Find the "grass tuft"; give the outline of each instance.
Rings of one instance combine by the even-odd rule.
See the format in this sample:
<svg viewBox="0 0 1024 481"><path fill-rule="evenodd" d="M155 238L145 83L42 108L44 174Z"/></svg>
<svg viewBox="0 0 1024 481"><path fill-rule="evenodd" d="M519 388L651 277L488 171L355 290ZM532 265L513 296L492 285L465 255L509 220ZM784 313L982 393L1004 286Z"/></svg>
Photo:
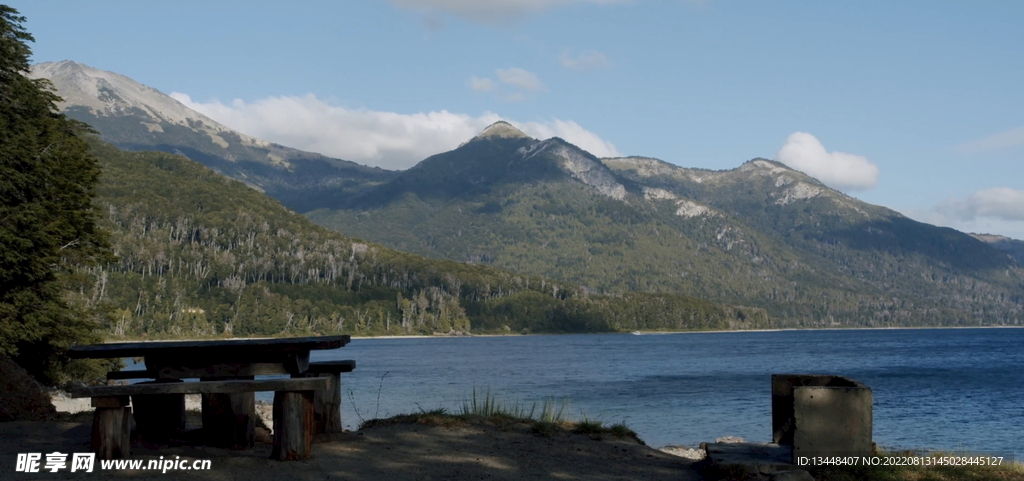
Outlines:
<svg viewBox="0 0 1024 481"><path fill-rule="evenodd" d="M519 402L508 402L500 400L488 390L480 394L474 389L469 399L465 400L457 413L450 413L442 408L426 411L421 408L419 413L399 415L384 419L372 419L361 423L359 429L387 426L399 424L425 424L449 427L460 426L467 426L473 423L481 423L507 428L517 425L528 425L531 432L539 436L548 437L563 433L585 434L599 440L604 435L620 438L628 438L644 445L635 432L622 423L606 426L601 421L588 420L585 415L583 421L573 421L565 419L565 414L569 406L568 400L557 401L549 399L540 404L536 403L525 405Z"/></svg>

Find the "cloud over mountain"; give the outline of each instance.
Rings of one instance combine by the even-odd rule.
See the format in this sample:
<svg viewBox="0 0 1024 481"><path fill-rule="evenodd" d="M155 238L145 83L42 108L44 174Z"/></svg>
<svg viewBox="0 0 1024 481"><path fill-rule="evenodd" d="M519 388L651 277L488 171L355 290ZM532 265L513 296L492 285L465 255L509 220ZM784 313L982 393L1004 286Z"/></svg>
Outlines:
<svg viewBox="0 0 1024 481"><path fill-rule="evenodd" d="M902 211L907 216L923 222L950 227L966 232L992 233L997 232L1015 239L1024 239L1024 191L1005 187L979 190L965 197L951 197L928 209L909 209Z"/></svg>
<svg viewBox="0 0 1024 481"><path fill-rule="evenodd" d="M245 134L300 149L389 169L404 169L431 155L453 149L494 122L504 118L490 111L477 116L450 112L446 110L406 114L333 106L313 95L268 97L250 103L237 99L228 103L218 101L196 102L187 94L174 92L171 96L186 106ZM512 122L525 133L537 138L560 137L600 157L620 155L613 144L570 120L552 119L544 122Z"/></svg>
<svg viewBox="0 0 1024 481"><path fill-rule="evenodd" d="M814 177L833 188L851 190L864 190L876 186L879 176L879 168L863 156L835 151L829 152L814 135L804 132L795 132L789 136L777 154L777 160L791 167Z"/></svg>
<svg viewBox="0 0 1024 481"><path fill-rule="evenodd" d="M945 215L954 217L961 220L973 220L979 217L989 217L1011 221L1024 221L1024 191L1005 187L998 187L978 191L965 198L948 198L936 207L937 211Z"/></svg>

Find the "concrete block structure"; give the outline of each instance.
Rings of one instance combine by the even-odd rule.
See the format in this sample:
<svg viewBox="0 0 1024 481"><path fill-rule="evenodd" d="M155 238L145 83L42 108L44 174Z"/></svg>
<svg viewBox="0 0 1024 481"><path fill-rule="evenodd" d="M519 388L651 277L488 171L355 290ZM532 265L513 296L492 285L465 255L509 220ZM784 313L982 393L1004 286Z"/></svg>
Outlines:
<svg viewBox="0 0 1024 481"><path fill-rule="evenodd" d="M871 389L862 383L845 377L828 375L772 374L772 413L773 443L792 446L793 462L802 457L827 456L862 456L871 455L873 450L872 431L873 398Z"/></svg>

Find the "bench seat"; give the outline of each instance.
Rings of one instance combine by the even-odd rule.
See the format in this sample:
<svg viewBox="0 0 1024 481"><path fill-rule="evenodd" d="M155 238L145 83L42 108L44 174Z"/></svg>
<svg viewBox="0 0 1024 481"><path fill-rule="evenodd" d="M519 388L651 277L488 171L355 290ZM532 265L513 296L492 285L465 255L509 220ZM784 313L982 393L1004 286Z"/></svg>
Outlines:
<svg viewBox="0 0 1024 481"><path fill-rule="evenodd" d="M166 383L146 383L106 386L85 386L73 387L70 391L72 398L94 397L106 397L163 394L194 394L229 393L272 391L311 391L327 388L327 382L318 378L294 378L287 379L234 380Z"/></svg>
<svg viewBox="0 0 1024 481"><path fill-rule="evenodd" d="M293 377L298 378L310 378L321 377L329 379L329 386L322 390L318 389L314 397L314 432L318 434L343 432L343 428L340 409L342 400L341 385L341 373L352 372L356 366L356 360L335 360L331 361L310 362L306 371L302 374ZM111 380L146 379L157 379L158 375L154 371L142 370L130 370L126 371L112 371L107 374L107 378Z"/></svg>
<svg viewBox="0 0 1024 481"><path fill-rule="evenodd" d="M307 426L312 426L314 392L328 389L330 379L317 377L304 377L288 379L234 380L192 382L157 382L110 386L80 386L71 388L71 396L77 398L90 397L95 408L92 445L94 450L101 459L128 458L129 452L131 410L128 406L129 397L142 396L161 396L166 400L169 396L173 402L155 403L162 406L183 405L183 394L226 394L274 391L274 444L272 457L276 459L304 459L309 457L313 433ZM174 417L177 413L167 412L167 416ZM245 423L252 425L247 418Z"/></svg>

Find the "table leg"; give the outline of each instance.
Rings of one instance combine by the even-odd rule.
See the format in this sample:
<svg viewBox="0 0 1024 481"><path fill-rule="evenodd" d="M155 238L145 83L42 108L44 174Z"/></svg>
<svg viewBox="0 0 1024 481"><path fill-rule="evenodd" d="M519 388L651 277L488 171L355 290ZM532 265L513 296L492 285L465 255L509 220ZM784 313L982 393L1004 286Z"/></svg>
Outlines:
<svg viewBox="0 0 1024 481"><path fill-rule="evenodd" d="M316 433L339 433L343 432L340 409L341 405L341 377L340 373L324 373L319 376L329 378L329 385L327 389L315 391L314 400L314 407L315 427Z"/></svg>
<svg viewBox="0 0 1024 481"><path fill-rule="evenodd" d="M236 393L202 394L202 415L204 436L210 445L235 449L245 449L254 447L255 443L254 429L256 416L255 409L255 392L250 392ZM216 380L241 379L252 380L253 376L229 378L216 378ZM202 380L214 380L205 378Z"/></svg>
<svg viewBox="0 0 1024 481"><path fill-rule="evenodd" d="M314 391L293 391L283 392L275 392L273 411L274 423L274 443L271 457L278 460L298 460L310 458L313 435L313 403Z"/></svg>
<svg viewBox="0 0 1024 481"><path fill-rule="evenodd" d="M115 396L113 397L94 397L91 404L95 407L93 424L91 446L93 451L99 459L127 459L130 454L130 433L131 409L128 405L128 396Z"/></svg>
<svg viewBox="0 0 1024 481"><path fill-rule="evenodd" d="M156 394L154 395L140 395L132 396L132 401L137 427L137 432L148 441L163 442L184 432L186 420L185 415L185 399L184 394ZM179 379L157 379L139 384L150 384L183 382Z"/></svg>

